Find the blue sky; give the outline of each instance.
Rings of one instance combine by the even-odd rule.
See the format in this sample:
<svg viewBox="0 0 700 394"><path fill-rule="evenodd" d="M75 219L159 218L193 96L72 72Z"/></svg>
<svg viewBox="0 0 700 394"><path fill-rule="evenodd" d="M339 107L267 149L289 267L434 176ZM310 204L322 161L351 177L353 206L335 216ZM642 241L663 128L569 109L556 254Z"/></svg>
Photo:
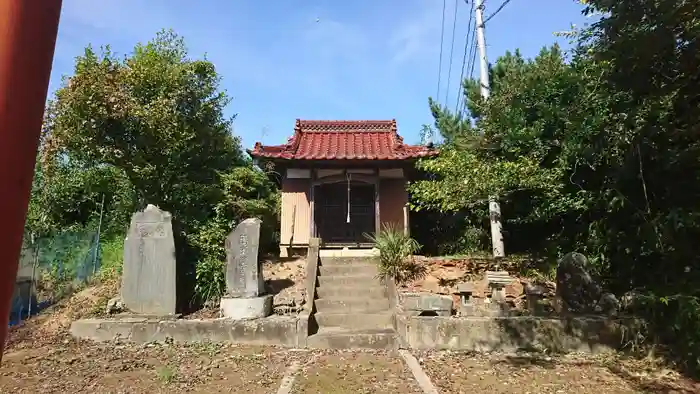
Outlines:
<svg viewBox="0 0 700 394"><path fill-rule="evenodd" d="M61 84L61 77L72 73L74 59L89 43L96 47L107 44L118 54L129 54L135 43L149 41L161 28L172 28L186 39L192 58L207 55L223 78L222 86L234 99L227 109L228 114L238 113L234 132L242 137L244 146L251 147L257 140L267 144L282 144L292 134L295 119L397 119L400 132L408 143L418 143L421 124L433 123L426 100L437 93L443 0L257 0L204 0L199 2L176 0L64 0L50 89L54 91ZM572 23L580 26L587 22L575 0L513 0L486 25L487 54L491 62L506 51L519 48L526 57L535 56L542 46L557 42L568 48L566 40L555 38L553 32L569 29ZM447 0L440 102L455 106L466 31L472 7L463 0L457 0L457 26L449 91L447 85L455 0ZM486 16L500 5L502 0L486 0Z"/></svg>

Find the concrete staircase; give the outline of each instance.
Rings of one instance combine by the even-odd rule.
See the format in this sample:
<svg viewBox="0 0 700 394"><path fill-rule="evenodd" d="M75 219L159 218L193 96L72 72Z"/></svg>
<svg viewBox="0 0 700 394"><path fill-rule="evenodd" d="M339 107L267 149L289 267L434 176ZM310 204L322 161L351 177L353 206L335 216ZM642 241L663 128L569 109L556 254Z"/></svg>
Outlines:
<svg viewBox="0 0 700 394"><path fill-rule="evenodd" d="M392 313L390 303L384 286L377 277L378 272L376 257L322 257L319 268L319 285L317 289L318 298L314 301L316 312L314 316L319 328L317 333L308 338L308 347L337 349L344 348L362 348L387 349L396 347L396 339L392 324Z"/></svg>

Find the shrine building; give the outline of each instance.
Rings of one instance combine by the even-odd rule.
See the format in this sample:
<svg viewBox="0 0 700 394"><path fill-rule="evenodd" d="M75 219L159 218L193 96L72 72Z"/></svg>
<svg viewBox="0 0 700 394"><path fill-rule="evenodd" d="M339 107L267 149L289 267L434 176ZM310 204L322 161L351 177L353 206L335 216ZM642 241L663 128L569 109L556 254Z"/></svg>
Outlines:
<svg viewBox="0 0 700 394"><path fill-rule="evenodd" d="M281 203L280 256L287 257L297 249L306 249L310 238L319 237L324 248L369 248L374 247L365 234L376 234L385 223L392 223L408 234L409 228L407 181L413 172L413 162L418 159L435 155L437 151L425 146L405 144L397 131L396 120L369 120L347 121L323 120L296 120L293 134L285 144L265 146L258 142L249 153L263 169L271 167L281 178Z"/></svg>

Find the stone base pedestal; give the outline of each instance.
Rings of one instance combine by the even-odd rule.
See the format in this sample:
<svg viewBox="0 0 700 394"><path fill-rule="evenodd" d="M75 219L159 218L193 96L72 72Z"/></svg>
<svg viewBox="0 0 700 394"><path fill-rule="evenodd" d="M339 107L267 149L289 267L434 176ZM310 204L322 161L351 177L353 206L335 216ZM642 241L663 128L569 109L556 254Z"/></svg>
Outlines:
<svg viewBox="0 0 700 394"><path fill-rule="evenodd" d="M272 313L273 295L262 295L262 296L250 298L242 298L222 297L220 304L220 313L222 318L229 318L237 320L261 318L269 316Z"/></svg>

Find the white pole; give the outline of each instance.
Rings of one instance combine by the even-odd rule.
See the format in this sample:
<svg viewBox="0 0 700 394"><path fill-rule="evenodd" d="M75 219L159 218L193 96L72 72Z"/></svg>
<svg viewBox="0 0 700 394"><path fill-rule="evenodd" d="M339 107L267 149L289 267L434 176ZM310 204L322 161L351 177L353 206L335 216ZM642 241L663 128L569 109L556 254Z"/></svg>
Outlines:
<svg viewBox="0 0 700 394"><path fill-rule="evenodd" d="M102 196L101 206L98 225L96 240L95 249L93 256L93 275L95 275L97 271L97 263L99 251L100 246L101 228L103 217L104 204L105 198L104 193Z"/></svg>
<svg viewBox="0 0 700 394"><path fill-rule="evenodd" d="M477 44L479 49L480 59L480 89L482 97L486 100L490 95L490 84L488 72L488 64L486 50L483 18L484 0L475 0ZM503 240L500 207L497 196L489 196L489 212L491 232L493 256L496 258L504 257L505 253Z"/></svg>
<svg viewBox="0 0 700 394"><path fill-rule="evenodd" d="M488 72L488 65L485 41L485 36L484 32L485 28L483 21L484 0L476 0L475 3L477 44L479 49L480 69L481 94L484 99L488 99L490 94L490 84Z"/></svg>

